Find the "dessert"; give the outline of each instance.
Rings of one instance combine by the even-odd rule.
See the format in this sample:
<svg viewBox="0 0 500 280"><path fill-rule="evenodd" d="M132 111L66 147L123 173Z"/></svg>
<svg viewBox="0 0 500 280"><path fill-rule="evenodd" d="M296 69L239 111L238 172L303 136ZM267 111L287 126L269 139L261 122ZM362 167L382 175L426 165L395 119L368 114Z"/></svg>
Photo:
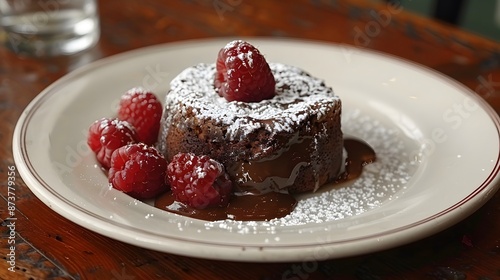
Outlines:
<svg viewBox="0 0 500 280"><path fill-rule="evenodd" d="M155 207L178 214L205 220L269 220L286 216L294 209L297 203L294 194L315 191L328 182L339 183L357 178L361 174L363 166L375 160L375 152L365 143L355 139L344 139L341 127L341 100L323 81L296 67L279 63L268 63L256 48L244 41L234 41L222 48L213 64L202 63L186 69L173 79L163 107L154 94L141 88L132 88L121 97L116 119L97 120L89 129L88 141L112 187L138 199L155 199Z"/></svg>
<svg viewBox="0 0 500 280"><path fill-rule="evenodd" d="M275 94L259 102L229 101L221 97L216 87L218 73L216 64L200 64L186 69L172 80L170 91L166 96L158 146L169 162L176 154L189 152L199 155L206 155L223 164L235 186L235 194L262 194L270 192L295 193L318 190L321 185L336 179L343 165L343 138L340 121L341 113L341 101L323 81L311 76L299 68L278 63L270 63L269 68L275 80Z"/></svg>

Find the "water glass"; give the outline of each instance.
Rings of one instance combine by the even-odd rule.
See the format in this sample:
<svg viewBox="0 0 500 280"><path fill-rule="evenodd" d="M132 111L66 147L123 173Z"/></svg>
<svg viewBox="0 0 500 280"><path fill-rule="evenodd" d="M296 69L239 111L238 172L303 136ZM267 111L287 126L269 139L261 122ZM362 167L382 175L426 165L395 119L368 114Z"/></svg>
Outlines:
<svg viewBox="0 0 500 280"><path fill-rule="evenodd" d="M51 56L75 54L93 47L97 42L100 36L99 23L96 0L0 0L0 42L8 48L17 53L35 56Z"/></svg>

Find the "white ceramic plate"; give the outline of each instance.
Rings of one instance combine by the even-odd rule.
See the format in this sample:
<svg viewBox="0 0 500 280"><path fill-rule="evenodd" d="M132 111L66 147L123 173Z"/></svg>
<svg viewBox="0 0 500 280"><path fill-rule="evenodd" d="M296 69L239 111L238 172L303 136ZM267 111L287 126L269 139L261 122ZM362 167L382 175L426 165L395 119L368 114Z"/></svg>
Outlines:
<svg viewBox="0 0 500 280"><path fill-rule="evenodd" d="M231 39L220 39L182 42L145 48L101 60L76 70L54 83L35 98L20 117L13 139L14 155L20 174L33 193L56 212L88 229L124 242L160 251L203 258L248 261L312 261L360 254L393 247L419 239L444 229L466 217L486 202L498 188L499 156L499 119L492 109L472 92L461 85L426 68L388 56L345 46L302 41L248 38L269 60L298 66L325 80L343 100L343 128L345 133L366 140L377 151L378 161L367 167L362 177L352 184L324 192L303 197L297 209L288 217L267 222L202 221L167 213L109 188L106 179L86 145L87 128L97 118L114 116L120 95L130 88L140 86L151 89L163 99L171 79L183 69L201 62L215 62L217 51Z"/></svg>

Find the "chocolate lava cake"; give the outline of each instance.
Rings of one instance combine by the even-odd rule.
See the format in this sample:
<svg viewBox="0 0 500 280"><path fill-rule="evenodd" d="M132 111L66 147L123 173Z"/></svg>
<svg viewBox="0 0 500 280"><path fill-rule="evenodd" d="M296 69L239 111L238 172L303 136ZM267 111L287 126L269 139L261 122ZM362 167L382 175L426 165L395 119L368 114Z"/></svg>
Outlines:
<svg viewBox="0 0 500 280"><path fill-rule="evenodd" d="M343 151L343 136L341 128L341 100L323 81L310 75L297 67L276 63L268 63L276 81L276 94L273 98L255 102L228 101L218 95L214 87L215 64L200 64L186 69L173 79L165 101L158 146L169 162L179 152L207 155L223 164L234 184L236 194L262 194L272 191L292 194L317 190L323 184L336 179L344 164Z"/></svg>

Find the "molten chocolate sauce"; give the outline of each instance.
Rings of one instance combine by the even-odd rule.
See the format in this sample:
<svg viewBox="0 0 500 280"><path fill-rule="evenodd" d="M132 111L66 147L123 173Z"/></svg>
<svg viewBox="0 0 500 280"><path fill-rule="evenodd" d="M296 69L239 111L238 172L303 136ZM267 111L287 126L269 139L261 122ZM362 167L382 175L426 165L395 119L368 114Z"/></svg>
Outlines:
<svg viewBox="0 0 500 280"><path fill-rule="evenodd" d="M211 221L229 219L233 220L246 221L268 220L274 218L284 217L292 211L297 203L294 197L288 194L272 192L262 195L255 195L233 196L228 206L224 208L218 207L203 209L196 209L187 206L174 200L174 196L169 192L157 198L155 202L155 207L174 213L203 220Z"/></svg>
<svg viewBox="0 0 500 280"><path fill-rule="evenodd" d="M174 213L203 220L212 221L229 219L243 221L260 221L283 217L289 214L294 208L297 202L294 196L287 194L274 192L258 195L251 195L233 196L228 206L224 208L217 208L197 209L189 207L181 203L176 202L172 194L169 192L162 195L155 200L155 207ZM361 140L357 139L348 138L344 140L344 147L347 152L347 156L345 164L345 171L339 175L337 179L333 184L335 185L358 178L361 174L364 166L375 161L376 157L374 150L368 144Z"/></svg>
<svg viewBox="0 0 500 280"><path fill-rule="evenodd" d="M348 138L344 140L344 147L347 152L347 156L345 164L345 171L339 175L335 183L340 183L356 179L361 175L364 166L373 162L376 160L376 155L374 150L365 142L361 140L357 139Z"/></svg>

